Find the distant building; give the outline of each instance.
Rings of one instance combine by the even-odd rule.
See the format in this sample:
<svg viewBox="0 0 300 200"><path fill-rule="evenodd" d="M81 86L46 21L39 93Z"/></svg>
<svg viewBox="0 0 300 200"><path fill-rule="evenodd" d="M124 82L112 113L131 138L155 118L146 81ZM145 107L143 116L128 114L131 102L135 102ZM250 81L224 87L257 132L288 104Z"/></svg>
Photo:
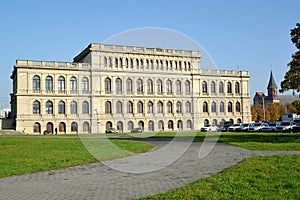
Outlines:
<svg viewBox="0 0 300 200"><path fill-rule="evenodd" d="M11 108L2 108L0 111L0 118L7 118L8 117L10 112L11 112Z"/></svg>
<svg viewBox="0 0 300 200"><path fill-rule="evenodd" d="M256 92L255 97L254 95L253 101L254 105L261 105L264 103L279 103L285 105L283 104L291 103L295 101L300 101L300 100L299 96L295 95L278 95L278 89L272 72L271 70L269 82L267 87L268 95L267 97L263 92Z"/></svg>

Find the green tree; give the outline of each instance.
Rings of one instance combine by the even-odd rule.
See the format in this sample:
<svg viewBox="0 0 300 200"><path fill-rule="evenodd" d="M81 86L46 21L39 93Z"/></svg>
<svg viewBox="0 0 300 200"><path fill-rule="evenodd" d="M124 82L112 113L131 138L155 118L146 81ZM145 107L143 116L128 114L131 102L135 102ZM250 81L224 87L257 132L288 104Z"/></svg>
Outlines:
<svg viewBox="0 0 300 200"><path fill-rule="evenodd" d="M293 105L295 109L297 114L300 115L300 101L296 101L292 102L292 104Z"/></svg>
<svg viewBox="0 0 300 200"><path fill-rule="evenodd" d="M291 29L290 33L291 37L291 41L295 44L297 50L292 56L292 60L288 63L289 69L286 73L284 77L284 79L281 83L281 89L279 90L282 94L284 91L291 90L289 89L296 90L298 93L300 90L300 43L300 23L298 23L297 22L296 27L297 28Z"/></svg>

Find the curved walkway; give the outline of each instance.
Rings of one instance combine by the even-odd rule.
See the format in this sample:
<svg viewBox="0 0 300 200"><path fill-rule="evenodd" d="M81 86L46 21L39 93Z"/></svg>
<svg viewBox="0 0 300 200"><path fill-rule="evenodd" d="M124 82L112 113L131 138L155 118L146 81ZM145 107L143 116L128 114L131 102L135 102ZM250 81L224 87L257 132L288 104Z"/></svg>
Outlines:
<svg viewBox="0 0 300 200"><path fill-rule="evenodd" d="M186 184L191 183L203 178L208 177L240 162L246 158L257 155L290 154L300 154L300 151L250 151L245 149L224 144L217 143L207 156L201 159L199 157L199 150L203 143L194 141L180 158L171 164L159 170L151 172L137 174L124 172L110 168L109 166L121 166L134 160L135 156L106 162L106 165L102 163L98 163L58 170L23 175L5 178L0 179L0 195L1 199L36 199L52 199L59 200L76 199L80 200L85 199L131 199L149 195L180 187ZM158 149L167 144L169 141L152 141ZM155 161L146 159L139 165L155 165ZM185 145L185 141L177 141L174 146L174 150ZM169 154L174 153L170 150Z"/></svg>

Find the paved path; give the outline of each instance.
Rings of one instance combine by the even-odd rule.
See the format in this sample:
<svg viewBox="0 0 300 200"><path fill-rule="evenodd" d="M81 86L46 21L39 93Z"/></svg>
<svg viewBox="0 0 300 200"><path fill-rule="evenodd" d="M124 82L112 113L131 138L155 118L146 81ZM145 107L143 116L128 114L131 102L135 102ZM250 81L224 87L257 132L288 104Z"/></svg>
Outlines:
<svg viewBox="0 0 300 200"><path fill-rule="evenodd" d="M208 177L240 162L246 158L256 155L289 154L300 154L300 151L250 151L245 149L224 144L216 144L207 156L201 159L199 157L199 150L203 143L201 142L194 142L178 160L164 168L153 172L135 174L112 169L108 165L117 167L125 165L133 160L135 160L136 156L106 162L107 165L101 163L97 163L84 166L51 171L4 178L0 179L0 199L18 200L25 199L27 200L32 199L36 200L43 199L67 200L100 199L131 199L154 194L182 186L186 184L191 183L203 178ZM170 155L178 149L186 145L186 141L177 141L172 151L168 152ZM156 150L170 142L167 141L152 141L156 146ZM154 161L145 159L142 163L137 163L140 165L151 166L155 166ZM165 159L161 156L161 160Z"/></svg>

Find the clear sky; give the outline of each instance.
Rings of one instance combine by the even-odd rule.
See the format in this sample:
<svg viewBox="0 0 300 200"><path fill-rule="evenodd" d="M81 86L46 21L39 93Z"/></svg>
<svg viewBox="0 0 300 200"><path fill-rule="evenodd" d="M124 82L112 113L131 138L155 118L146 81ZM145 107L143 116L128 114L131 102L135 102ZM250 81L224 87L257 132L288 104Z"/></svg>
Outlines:
<svg viewBox="0 0 300 200"><path fill-rule="evenodd" d="M191 37L205 48L216 64L218 69L248 70L251 74L250 86L252 98L257 90L266 92L271 67L276 81L279 88L285 72L288 70L287 65L296 49L290 40L290 29L294 28L297 22L300 22L300 0L294 0L179 0L109 0L105 1L97 0L44 0L7 0L1 2L0 11L0 64L1 70L0 105L9 106L9 95L12 91L12 83L10 76L16 59L63 61L71 61L84 48L90 43L101 43L111 36L127 30L145 27L160 27L175 30Z"/></svg>

